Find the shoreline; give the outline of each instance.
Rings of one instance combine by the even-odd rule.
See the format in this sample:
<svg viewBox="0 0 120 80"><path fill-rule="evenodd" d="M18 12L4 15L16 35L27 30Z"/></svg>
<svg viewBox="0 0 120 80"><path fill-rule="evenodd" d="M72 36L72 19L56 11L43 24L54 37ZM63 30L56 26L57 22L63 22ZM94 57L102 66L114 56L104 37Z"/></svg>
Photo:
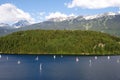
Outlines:
<svg viewBox="0 0 120 80"><path fill-rule="evenodd" d="M12 54L8 53L0 53L0 55L26 55L24 56L28 55L32 55L35 56L33 55L42 56L54 56L52 55L61 56L120 56L120 54L91 54L87 55L83 54L85 55L81 54L59 54L51 53L53 54L45 53L47 54L42 54L34 53L36 54L30 53L23 53L25 54L21 53L23 54L19 53L10 53Z"/></svg>

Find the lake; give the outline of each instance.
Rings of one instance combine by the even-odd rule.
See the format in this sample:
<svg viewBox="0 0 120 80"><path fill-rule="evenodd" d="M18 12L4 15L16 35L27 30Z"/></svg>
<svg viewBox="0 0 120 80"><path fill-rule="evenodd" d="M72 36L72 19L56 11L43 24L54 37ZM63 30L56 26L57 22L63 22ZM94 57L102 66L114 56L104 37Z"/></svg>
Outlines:
<svg viewBox="0 0 120 80"><path fill-rule="evenodd" d="M120 56L68 56L44 55L0 55L0 80L120 80Z"/></svg>

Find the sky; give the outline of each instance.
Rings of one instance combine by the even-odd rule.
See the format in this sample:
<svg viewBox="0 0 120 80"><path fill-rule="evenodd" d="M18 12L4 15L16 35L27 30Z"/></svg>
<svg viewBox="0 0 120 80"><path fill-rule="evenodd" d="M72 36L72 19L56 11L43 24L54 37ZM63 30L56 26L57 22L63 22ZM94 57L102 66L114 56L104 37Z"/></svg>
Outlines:
<svg viewBox="0 0 120 80"><path fill-rule="evenodd" d="M30 22L30 23L34 23L41 22L47 20L51 18L62 17L76 16L83 15L92 15L99 14L103 13L110 12L120 13L120 0L0 0L0 23L6 23L11 24L16 22L20 20L26 20Z"/></svg>

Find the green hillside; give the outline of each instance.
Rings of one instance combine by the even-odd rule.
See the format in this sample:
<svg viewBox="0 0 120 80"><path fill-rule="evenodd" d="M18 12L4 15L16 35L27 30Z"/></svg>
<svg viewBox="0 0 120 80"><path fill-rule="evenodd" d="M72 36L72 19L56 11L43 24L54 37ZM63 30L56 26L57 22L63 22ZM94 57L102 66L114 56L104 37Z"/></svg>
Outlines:
<svg viewBox="0 0 120 80"><path fill-rule="evenodd" d="M87 55L103 55L116 54L120 54L120 38L115 37L110 35L98 32L90 31L85 31L77 30L73 31L67 30L29 30L27 31L22 31L13 33L4 37L1 37L0 40L0 53L8 53L25 54L70 54Z"/></svg>

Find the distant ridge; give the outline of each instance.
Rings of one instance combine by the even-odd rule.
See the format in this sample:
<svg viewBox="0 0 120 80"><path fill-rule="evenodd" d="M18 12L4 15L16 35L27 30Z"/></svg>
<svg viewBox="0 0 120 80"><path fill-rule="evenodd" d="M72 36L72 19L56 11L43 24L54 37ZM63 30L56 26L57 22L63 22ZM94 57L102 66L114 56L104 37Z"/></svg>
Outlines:
<svg viewBox="0 0 120 80"><path fill-rule="evenodd" d="M35 24L22 28L17 29L20 30L27 30L38 29L53 30L88 30L99 31L105 33L112 34L110 35L120 36L120 14L116 13L106 13L97 15L89 16L81 16L75 17L68 19L66 19L62 21L56 21L58 22L50 20Z"/></svg>
<svg viewBox="0 0 120 80"><path fill-rule="evenodd" d="M11 28L13 29L9 31L8 29L7 32L5 32L1 31L1 28L0 31L0 35L8 34L14 32L24 30L32 30L37 29L52 30L86 30L99 31L105 33L112 34L110 35L120 36L120 13L117 13L109 12L107 13L99 14L95 15L81 16L73 17L75 16L67 17L68 18L64 17L66 18L62 17L58 18L53 18L46 21L34 24L30 24L26 21L21 21L23 22L19 25L21 26L18 26ZM25 26L23 27L19 27L22 26ZM6 29L5 26L4 29ZM18 25L17 22L16 24Z"/></svg>

